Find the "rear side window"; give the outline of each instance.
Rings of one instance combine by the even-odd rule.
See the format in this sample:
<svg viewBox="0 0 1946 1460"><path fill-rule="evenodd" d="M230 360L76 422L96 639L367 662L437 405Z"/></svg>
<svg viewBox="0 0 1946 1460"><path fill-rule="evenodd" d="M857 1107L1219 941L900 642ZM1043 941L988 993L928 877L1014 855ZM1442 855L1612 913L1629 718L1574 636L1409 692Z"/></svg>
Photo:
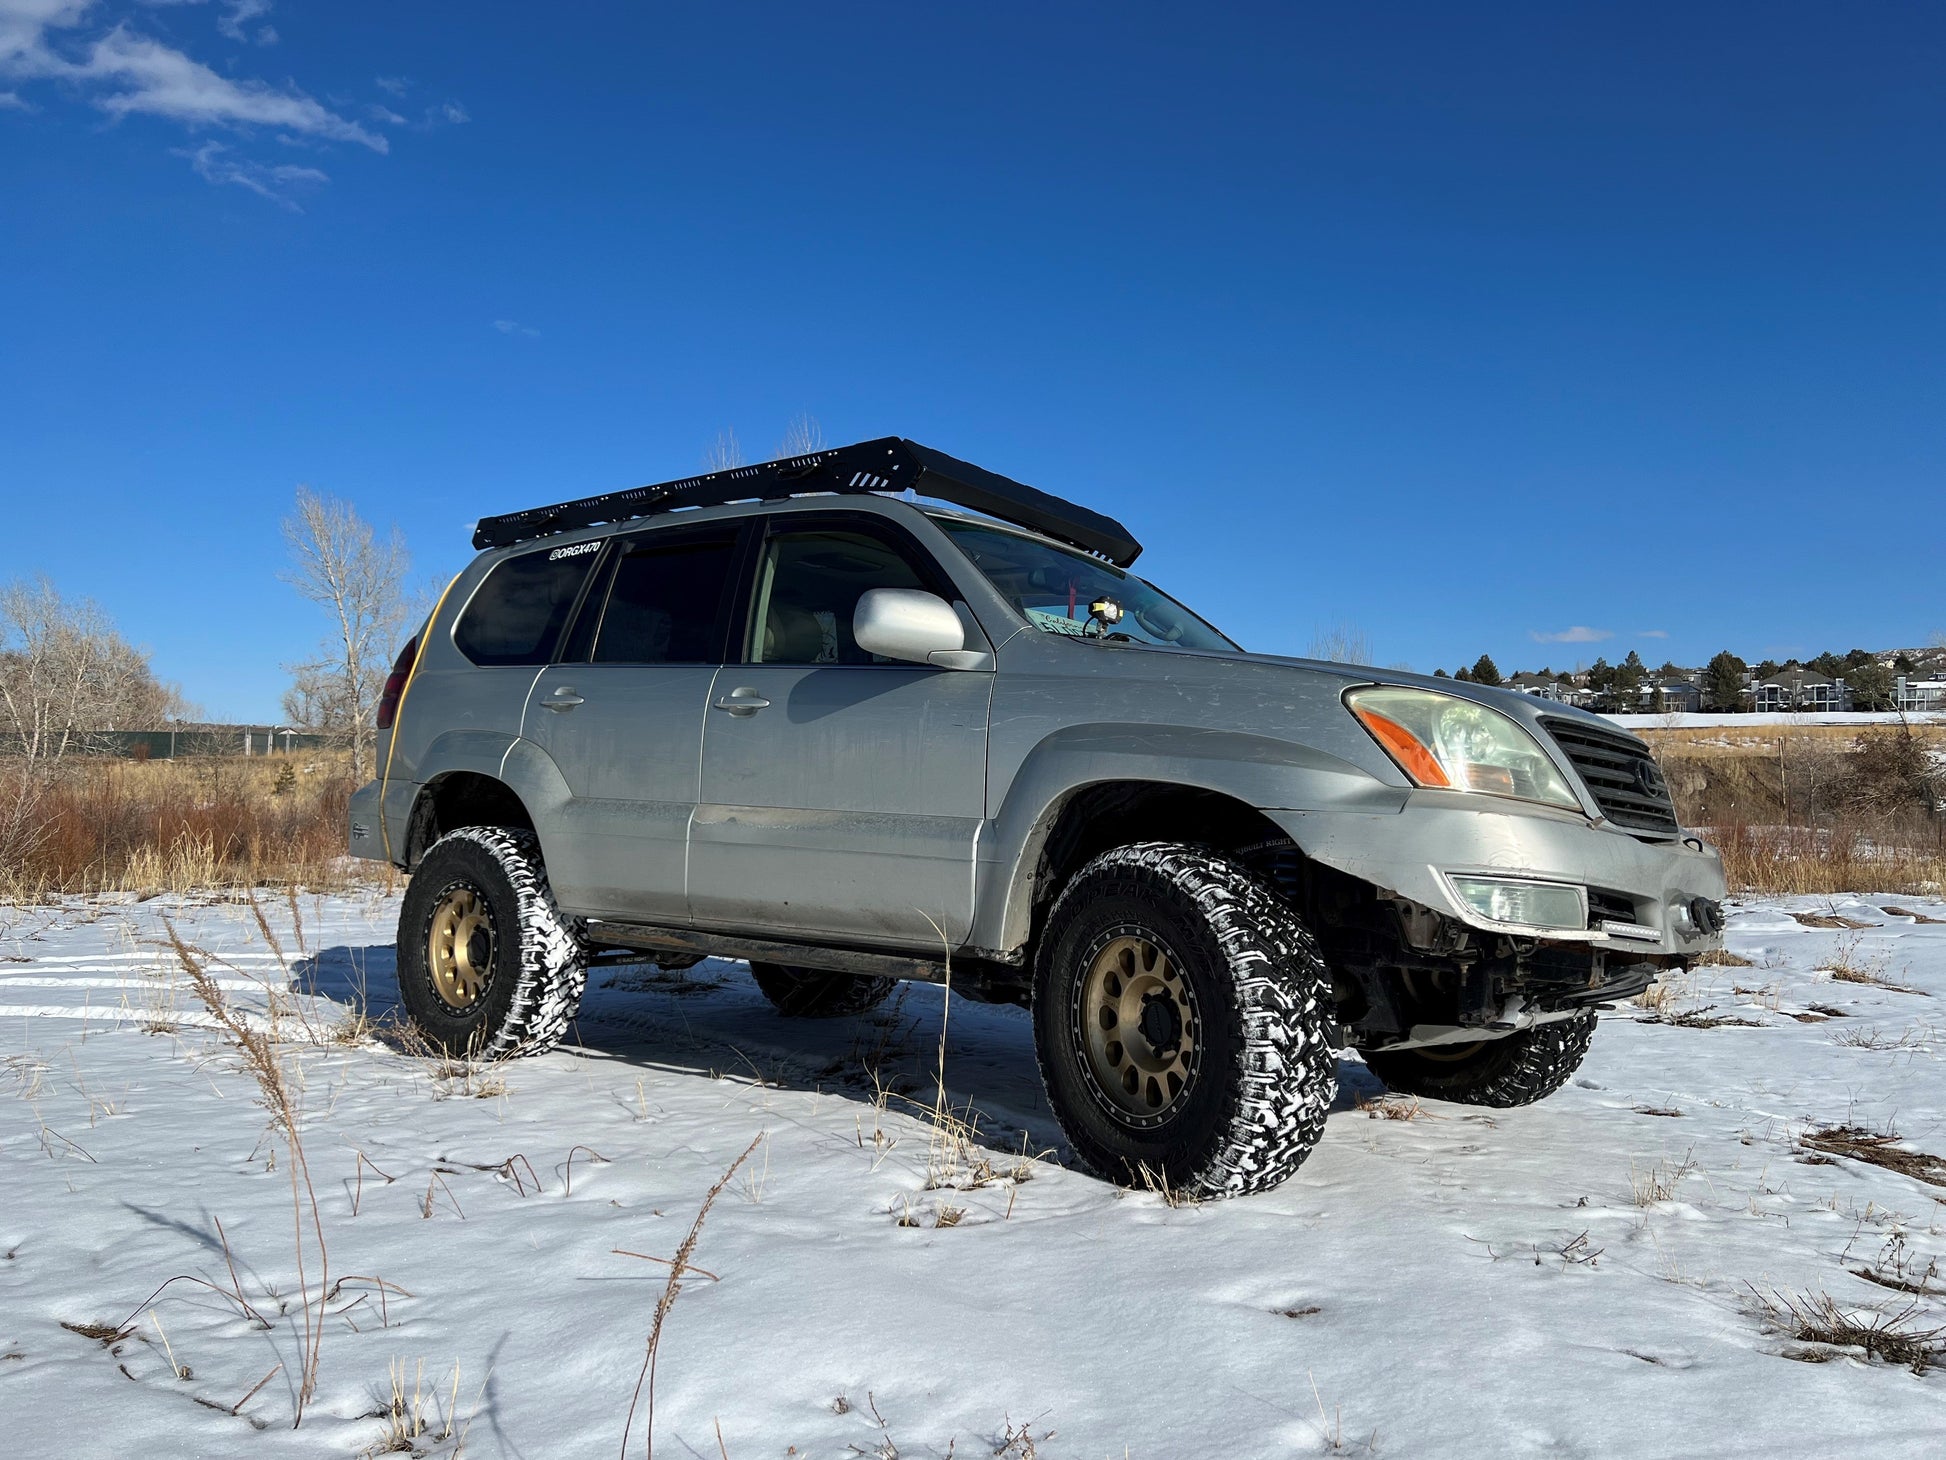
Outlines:
<svg viewBox="0 0 1946 1460"><path fill-rule="evenodd" d="M616 564L607 601L596 631L592 659L598 663L667 664L714 664L722 662L726 618L737 552L737 534L730 532L658 542L646 541L627 550Z"/></svg>
<svg viewBox="0 0 1946 1460"><path fill-rule="evenodd" d="M510 557L495 567L472 598L454 629L454 643L468 659L479 665L543 664L550 661L580 587L597 556L597 542Z"/></svg>

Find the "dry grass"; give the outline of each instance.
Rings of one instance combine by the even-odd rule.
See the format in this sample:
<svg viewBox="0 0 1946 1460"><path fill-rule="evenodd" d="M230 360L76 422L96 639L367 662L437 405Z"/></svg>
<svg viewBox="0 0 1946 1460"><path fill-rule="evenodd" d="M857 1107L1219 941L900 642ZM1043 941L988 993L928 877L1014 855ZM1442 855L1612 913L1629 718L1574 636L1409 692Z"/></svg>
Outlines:
<svg viewBox="0 0 1946 1460"><path fill-rule="evenodd" d="M1388 1093L1373 1097L1358 1099L1356 1107L1370 1118L1397 1121L1411 1121L1421 1119L1441 1119L1424 1109L1416 1096Z"/></svg>
<svg viewBox="0 0 1946 1460"><path fill-rule="evenodd" d="M232 1042L246 1071L258 1085L261 1103L270 1115L272 1129L284 1137L293 1206L296 1275L303 1311L294 1428L301 1423L305 1407L315 1393L330 1281L329 1256L320 1212L303 1145L299 1098L287 1079L279 1035L277 1001L271 1000L268 1030L259 1028L232 1007L209 970L211 956L189 944L165 921L168 939L194 993ZM283 949L254 898L251 905L267 942L283 963ZM316 1256L318 1271L316 1300L307 1279L306 1248Z"/></svg>
<svg viewBox="0 0 1946 1460"><path fill-rule="evenodd" d="M1899 1144L1900 1136L1890 1129L1875 1132L1859 1126L1843 1125L1810 1130L1798 1136L1798 1144L1807 1150L1829 1157L1843 1157L1888 1169L1935 1186L1946 1187L1946 1160L1929 1153L1908 1150Z"/></svg>
<svg viewBox="0 0 1946 1460"><path fill-rule="evenodd" d="M462 1455L472 1416L463 1421L458 1416L460 1368L456 1363L444 1405L440 1401L440 1386L426 1388L424 1360L418 1360L409 1392L406 1386L406 1362L395 1358L390 1367L390 1393L381 1417L384 1427L381 1437L361 1453L368 1457L390 1454L425 1455L427 1446L454 1442L448 1456L453 1460Z"/></svg>
<svg viewBox="0 0 1946 1460"><path fill-rule="evenodd" d="M343 758L320 755L140 762L97 759L71 760L52 770L31 770L24 761L0 762L0 806L32 795L30 823L9 855L0 859L0 896L19 903L64 893L128 892L140 895L287 881L328 888L344 884L359 868L345 857L346 805L351 788Z"/></svg>
<svg viewBox="0 0 1946 1460"><path fill-rule="evenodd" d="M1754 966L1751 960L1726 949L1709 949L1694 957L1691 961L1696 966L1749 967Z"/></svg>
<svg viewBox="0 0 1946 1460"><path fill-rule="evenodd" d="M1927 781L1928 753L1946 750L1946 726L1839 727L1754 725L1642 732L1657 753L1684 825L1704 828L1723 853L1732 889L1778 894L1823 894L1871 889L1887 893L1935 896L1946 883L1946 822L1930 814L1926 802L1941 792L1937 774Z"/></svg>
<svg viewBox="0 0 1946 1460"><path fill-rule="evenodd" d="M1686 1153L1680 1161L1670 1164L1658 1163L1644 1172L1631 1165L1630 1177L1633 1200L1638 1207L1648 1208L1673 1199L1682 1184L1697 1169L1692 1153Z"/></svg>
<svg viewBox="0 0 1946 1460"><path fill-rule="evenodd" d="M1807 1362L1828 1362L1841 1349L1861 1350L1867 1359L1907 1366L1915 1374L1923 1374L1946 1355L1946 1326L1921 1327L1921 1309L1916 1300L1890 1312L1878 1307L1843 1305L1825 1292L1797 1295L1765 1294L1752 1290L1760 1303L1761 1316L1768 1327L1799 1342L1815 1345L1811 1350L1787 1351L1785 1356Z"/></svg>
<svg viewBox="0 0 1946 1460"><path fill-rule="evenodd" d="M1939 846L1885 841L1858 824L1841 821L1829 826L1717 824L1706 833L1723 855L1726 878L1733 889L1765 894L1836 895L1867 889L1903 895L1938 895L1946 885L1946 850Z"/></svg>
<svg viewBox="0 0 1946 1460"><path fill-rule="evenodd" d="M1885 976L1885 959L1867 960L1861 956L1859 937L1840 938L1834 953L1820 967L1837 981L1927 997L1925 991L1892 981Z"/></svg>
<svg viewBox="0 0 1946 1460"><path fill-rule="evenodd" d="M660 1341L667 1316L680 1292L683 1275L692 1269L690 1263L704 1223L715 1201L764 1139L760 1133L728 1167L706 1194L689 1231L670 1264L669 1278L655 1308L644 1359L627 1414L621 1450L626 1455L636 1410L646 1385L645 1453L652 1458L655 1397L655 1373Z"/></svg>

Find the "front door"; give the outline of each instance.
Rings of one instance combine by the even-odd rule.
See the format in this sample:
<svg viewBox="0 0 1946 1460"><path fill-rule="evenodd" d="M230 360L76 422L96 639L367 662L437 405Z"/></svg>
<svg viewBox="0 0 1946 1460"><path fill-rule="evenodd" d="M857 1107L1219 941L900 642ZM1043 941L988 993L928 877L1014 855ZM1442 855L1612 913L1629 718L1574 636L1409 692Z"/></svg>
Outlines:
<svg viewBox="0 0 1946 1460"><path fill-rule="evenodd" d="M668 924L685 922L686 836L698 793L700 743L710 686L724 657L740 527L732 523L715 529L661 529L613 544L559 662L548 665L532 687L523 723L523 736L547 751L567 784L568 802L548 814L539 829L552 883L563 905L581 914Z"/></svg>
<svg viewBox="0 0 1946 1460"><path fill-rule="evenodd" d="M915 542L878 519L815 515L772 518L758 558L742 660L719 671L704 720L701 787L690 839L690 910L699 925L919 948L959 947L971 926L975 837L983 817L991 672L940 669L879 659L858 648L850 626L859 595L874 587L923 588L953 597L950 583Z"/></svg>

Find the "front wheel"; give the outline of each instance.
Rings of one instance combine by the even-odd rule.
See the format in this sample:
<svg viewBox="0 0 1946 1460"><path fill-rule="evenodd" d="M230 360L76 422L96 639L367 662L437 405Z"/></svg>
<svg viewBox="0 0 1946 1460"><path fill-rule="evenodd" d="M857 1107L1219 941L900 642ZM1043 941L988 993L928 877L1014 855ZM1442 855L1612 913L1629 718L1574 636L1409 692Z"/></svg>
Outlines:
<svg viewBox="0 0 1946 1460"><path fill-rule="evenodd" d="M1576 1071L1587 1053L1598 1020L1594 1011L1583 1011L1567 1019L1546 1023L1522 1032L1472 1044L1437 1046L1393 1052L1381 1050L1361 1051L1368 1067L1389 1088L1400 1093L1504 1109L1532 1104L1558 1091Z"/></svg>
<svg viewBox="0 0 1946 1460"><path fill-rule="evenodd" d="M573 924L560 912L548 884L535 835L523 830L478 826L452 830L427 849L413 873L401 906L397 959L401 999L418 1030L447 1055L486 1060L541 1053L560 1042L577 1010L586 980L586 949Z"/></svg>
<svg viewBox="0 0 1946 1460"><path fill-rule="evenodd" d="M1330 977L1310 934L1286 902L1244 867L1188 844L1145 843L1108 851L1077 872L1050 912L1038 955L1033 1007L1037 1050L1051 1105L1076 1154L1089 1166L1124 1184L1157 1183L1191 1198L1223 1197L1270 1189L1294 1172L1317 1142L1337 1089Z"/></svg>

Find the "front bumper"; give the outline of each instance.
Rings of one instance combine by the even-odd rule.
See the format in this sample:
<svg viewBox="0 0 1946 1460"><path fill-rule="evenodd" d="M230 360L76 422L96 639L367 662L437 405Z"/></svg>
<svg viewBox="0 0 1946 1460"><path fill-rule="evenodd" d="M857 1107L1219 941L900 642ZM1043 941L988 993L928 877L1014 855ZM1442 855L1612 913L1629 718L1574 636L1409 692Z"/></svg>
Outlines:
<svg viewBox="0 0 1946 1460"><path fill-rule="evenodd" d="M1721 945L1721 935L1697 927L1688 910L1697 897L1719 903L1727 892L1719 855L1699 841L1648 841L1578 815L1460 793L1420 790L1410 794L1398 812L1266 811L1311 859L1485 932L1576 943L1630 955L1694 955ZM1574 883L1602 895L1600 902L1632 910L1633 936L1617 937L1602 931L1601 922L1623 920L1596 914L1589 930L1524 930L1486 920L1454 894L1447 876L1468 873Z"/></svg>

